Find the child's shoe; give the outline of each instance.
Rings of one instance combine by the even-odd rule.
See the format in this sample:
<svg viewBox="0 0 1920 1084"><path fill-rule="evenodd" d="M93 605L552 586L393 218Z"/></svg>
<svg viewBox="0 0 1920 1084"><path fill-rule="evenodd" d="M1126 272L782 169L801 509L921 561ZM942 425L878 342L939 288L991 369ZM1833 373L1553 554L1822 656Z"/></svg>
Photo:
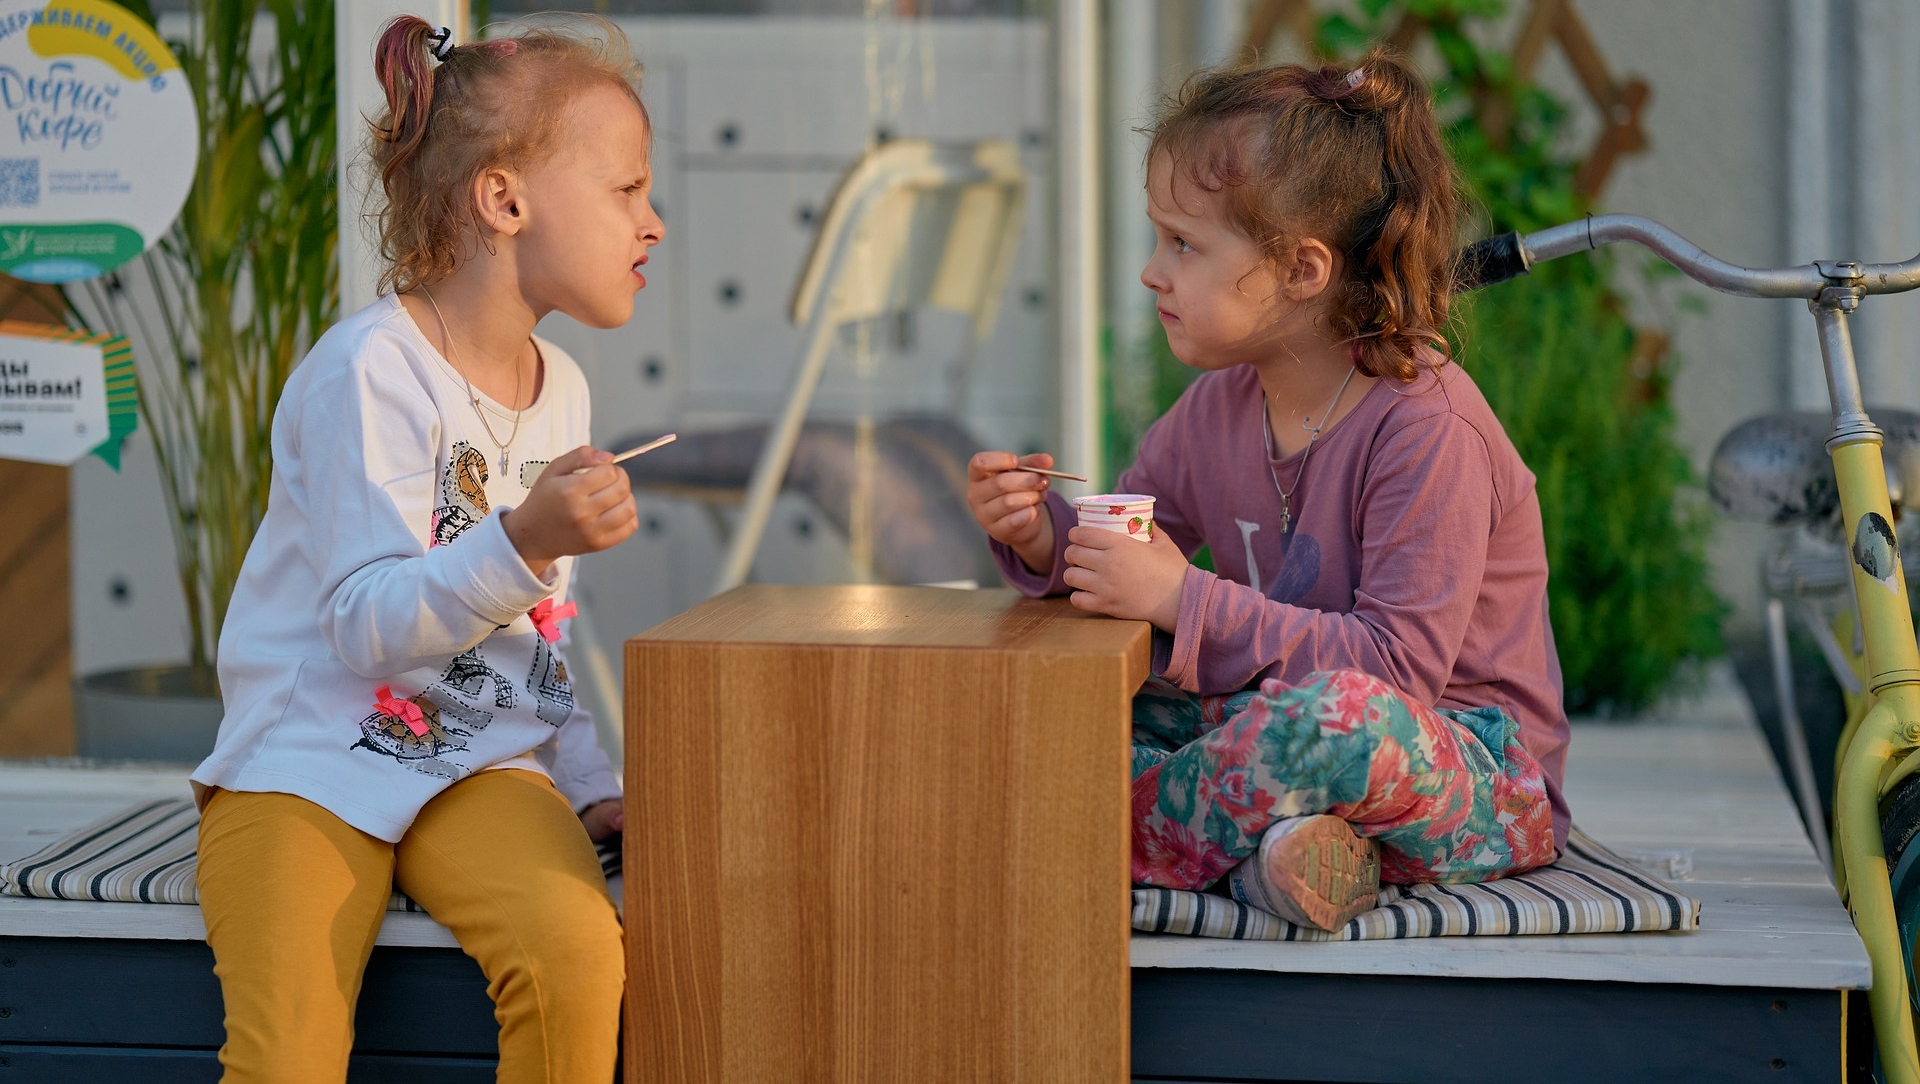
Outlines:
<svg viewBox="0 0 1920 1084"><path fill-rule="evenodd" d="M1380 865L1377 843L1359 836L1345 820L1325 814L1292 817L1275 822L1266 830L1256 853L1239 863L1225 875L1234 900L1300 924L1328 931L1338 930L1357 915L1377 906Z"/></svg>

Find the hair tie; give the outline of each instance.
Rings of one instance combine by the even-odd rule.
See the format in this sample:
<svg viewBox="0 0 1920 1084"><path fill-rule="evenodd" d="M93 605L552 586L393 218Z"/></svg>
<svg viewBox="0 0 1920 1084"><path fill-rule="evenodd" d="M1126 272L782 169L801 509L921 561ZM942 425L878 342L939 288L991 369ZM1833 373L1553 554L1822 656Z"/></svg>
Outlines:
<svg viewBox="0 0 1920 1084"><path fill-rule="evenodd" d="M428 40L432 42L431 51L436 60L443 63L447 61L455 47L452 37L453 32L450 27L443 26L428 36Z"/></svg>
<svg viewBox="0 0 1920 1084"><path fill-rule="evenodd" d="M1345 78L1346 87L1350 90L1358 89L1366 81L1367 75L1365 67L1353 69Z"/></svg>

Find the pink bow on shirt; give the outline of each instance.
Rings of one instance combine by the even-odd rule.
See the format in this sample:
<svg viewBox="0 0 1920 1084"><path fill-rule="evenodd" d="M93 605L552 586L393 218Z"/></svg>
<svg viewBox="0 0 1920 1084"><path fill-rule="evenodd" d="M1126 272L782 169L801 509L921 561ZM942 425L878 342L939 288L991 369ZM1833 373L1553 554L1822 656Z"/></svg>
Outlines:
<svg viewBox="0 0 1920 1084"><path fill-rule="evenodd" d="M577 615L577 605L570 601L563 606L556 608L552 599L544 599L531 610L529 615L537 631L549 642L556 642L560 635L558 621Z"/></svg>
<svg viewBox="0 0 1920 1084"><path fill-rule="evenodd" d="M429 732L422 708L410 700L393 697L390 687L383 685L376 691L376 708L385 715L400 719L416 737L424 737Z"/></svg>

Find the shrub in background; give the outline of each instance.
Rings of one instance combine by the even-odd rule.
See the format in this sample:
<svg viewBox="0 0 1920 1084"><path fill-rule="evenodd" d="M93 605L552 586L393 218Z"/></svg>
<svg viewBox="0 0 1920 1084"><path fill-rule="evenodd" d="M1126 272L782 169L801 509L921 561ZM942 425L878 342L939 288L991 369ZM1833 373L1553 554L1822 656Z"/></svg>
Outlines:
<svg viewBox="0 0 1920 1084"><path fill-rule="evenodd" d="M1705 552L1709 522L1689 460L1673 438L1674 419L1662 387L1649 399L1633 374L1634 332L1621 317L1605 260L1567 258L1538 266L1530 275L1472 300L1463 317L1458 357L1484 392L1537 479L1550 571L1550 612L1566 682L1566 705L1572 712L1629 711L1646 705L1668 684L1682 660L1718 655L1722 603L1710 592Z"/></svg>

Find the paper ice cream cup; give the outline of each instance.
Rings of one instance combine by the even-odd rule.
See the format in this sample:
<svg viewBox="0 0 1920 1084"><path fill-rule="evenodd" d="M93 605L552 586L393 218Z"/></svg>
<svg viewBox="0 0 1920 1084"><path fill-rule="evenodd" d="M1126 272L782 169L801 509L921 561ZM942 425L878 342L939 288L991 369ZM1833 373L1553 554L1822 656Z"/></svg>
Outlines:
<svg viewBox="0 0 1920 1084"><path fill-rule="evenodd" d="M1151 496L1132 494L1108 494L1073 498L1079 525L1120 533L1143 542L1150 542L1153 536L1153 514L1155 499Z"/></svg>

